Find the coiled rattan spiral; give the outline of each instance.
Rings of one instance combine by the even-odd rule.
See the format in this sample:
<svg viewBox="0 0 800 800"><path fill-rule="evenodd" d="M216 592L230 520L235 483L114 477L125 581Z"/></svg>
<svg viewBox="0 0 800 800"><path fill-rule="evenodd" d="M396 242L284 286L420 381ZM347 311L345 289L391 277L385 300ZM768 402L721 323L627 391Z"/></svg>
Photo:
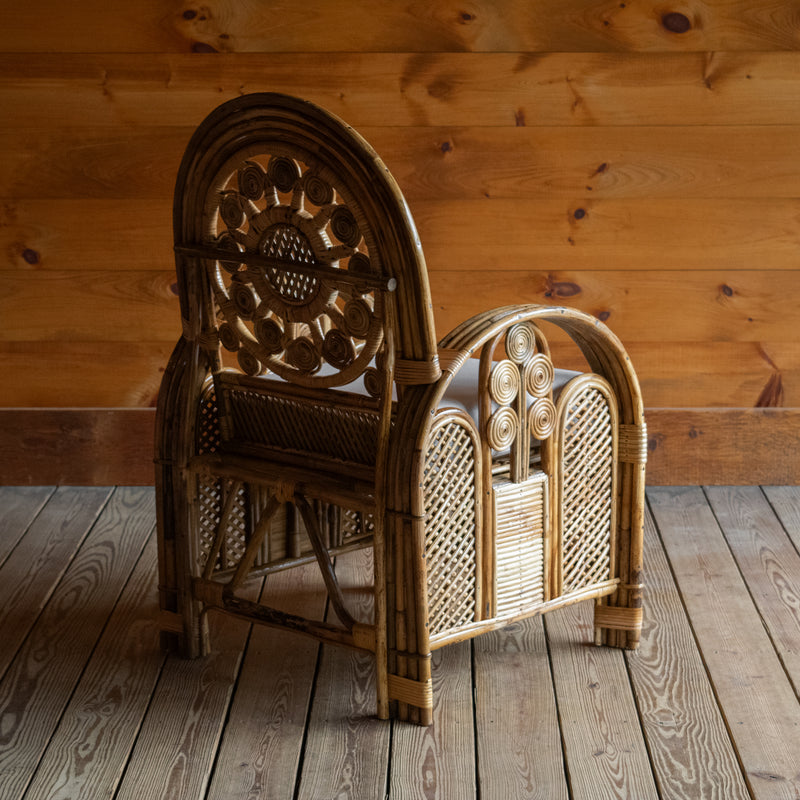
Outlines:
<svg viewBox="0 0 800 800"><path fill-rule="evenodd" d="M508 358L518 364L524 363L527 359L531 357L535 351L536 339L534 331L531 325L527 323L520 323L511 327L506 334L505 343L506 351Z"/></svg>
<svg viewBox="0 0 800 800"><path fill-rule="evenodd" d="M525 367L525 375L526 389L532 396L540 398L549 396L552 388L555 373L553 365L548 357L538 352Z"/></svg>
<svg viewBox="0 0 800 800"><path fill-rule="evenodd" d="M509 360L503 360L495 365L491 372L489 382L489 392L492 399L499 405L508 405L517 397L520 387L520 379L518 367Z"/></svg>
<svg viewBox="0 0 800 800"><path fill-rule="evenodd" d="M512 408L505 407L499 409L490 416L487 425L486 436L490 447L496 450L503 450L509 448L516 438L519 426L519 421L516 413Z"/></svg>

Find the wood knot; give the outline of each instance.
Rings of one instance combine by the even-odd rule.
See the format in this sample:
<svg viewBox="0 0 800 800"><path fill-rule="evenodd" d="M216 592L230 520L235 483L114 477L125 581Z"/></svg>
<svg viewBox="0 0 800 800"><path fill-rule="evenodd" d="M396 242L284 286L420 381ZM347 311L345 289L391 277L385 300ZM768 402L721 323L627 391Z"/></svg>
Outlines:
<svg viewBox="0 0 800 800"><path fill-rule="evenodd" d="M30 248L25 248L22 253L22 257L25 262L31 265L35 265L39 263L40 259L40 255L37 251Z"/></svg>
<svg viewBox="0 0 800 800"><path fill-rule="evenodd" d="M667 31L678 34L686 33L692 27L691 22L686 15L678 12L670 12L663 15L661 21L663 26Z"/></svg>

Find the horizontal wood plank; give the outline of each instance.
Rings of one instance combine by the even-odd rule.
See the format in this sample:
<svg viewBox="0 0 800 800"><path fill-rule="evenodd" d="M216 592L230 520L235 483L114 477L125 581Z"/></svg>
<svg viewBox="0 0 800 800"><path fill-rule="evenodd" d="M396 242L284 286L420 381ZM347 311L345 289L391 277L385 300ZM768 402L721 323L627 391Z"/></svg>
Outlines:
<svg viewBox="0 0 800 800"><path fill-rule="evenodd" d="M486 50L619 51L796 49L797 42L792 5L770 0L755 6L744 1L711 0L684 2L670 19L668 7L654 1L627 3L575 0L532 5L524 0L474 0L468 4L437 4L383 5L379 14L370 0L353 0L345 4L331 4L323 0L310 0L301 6L283 0L266 6L223 0L207 6L179 2L167 12L157 0L147 0L124 10L93 0L69 7L47 0L32 8L22 5L2 31L0 50L11 52L137 52L165 51L206 53L268 51L482 51Z"/></svg>
<svg viewBox="0 0 800 800"><path fill-rule="evenodd" d="M676 124L659 126L501 128L468 126L360 127L360 132L380 154L409 201L499 198L522 200L563 198L573 202L582 198L797 198L800 194L800 166L796 157L797 125L684 126ZM198 118L185 126L73 126L0 129L0 148L5 155L0 164L0 197L16 200L59 199L166 199L172 196L174 176Z"/></svg>
<svg viewBox="0 0 800 800"><path fill-rule="evenodd" d="M12 409L0 409L0 450L4 455L0 467L0 483L26 485L58 484L100 486L119 484L128 485L152 485L155 479L154 454L154 431L155 409Z"/></svg>
<svg viewBox="0 0 800 800"><path fill-rule="evenodd" d="M116 483L148 486L154 481L153 442L154 409L0 409L0 452L8 453L0 470L0 483L11 485L74 484L89 485ZM655 408L647 410L649 449L647 478L649 485L726 484L746 485L755 480L767 483L795 485L800 481L800 413L797 409Z"/></svg>
<svg viewBox="0 0 800 800"><path fill-rule="evenodd" d="M792 342L647 342L625 341L625 347L636 369L646 405L652 407L800 407L800 349ZM0 406L41 408L154 407L163 370L173 347L173 342L0 342L0 359L15 380L0 387ZM575 346L557 339L551 345L554 362L559 368L581 370L587 365ZM108 374L113 363L113 375Z"/></svg>
<svg viewBox="0 0 800 800"><path fill-rule="evenodd" d="M715 199L631 198L603 199L587 197L520 200L484 198L480 200L416 200L410 204L430 270L493 270L539 266L559 269L612 270L767 270L796 269L800 237L796 221L800 214L800 201L796 198L753 198ZM16 200L8 198L0 204L0 251L7 254L6 265L31 275L46 271L115 271L171 269L174 264L170 199L132 200L58 199ZM86 219L104 235L86 236Z"/></svg>
<svg viewBox="0 0 800 800"><path fill-rule="evenodd" d="M545 126L674 125L679 107L681 125L800 125L800 108L789 76L797 72L796 56L789 51L633 52L566 52L398 53L332 52L321 56L314 52L218 54L208 59L189 53L70 53L56 52L0 53L0 128L18 129L49 125L53 119L80 120L83 125L183 126L200 120L219 103L243 93L277 90L316 102L358 128L366 126Z"/></svg>
<svg viewBox="0 0 800 800"><path fill-rule="evenodd" d="M796 409L765 409L651 409L647 410L649 448L647 482L651 485L667 485L726 484L747 485L757 482L796 485L800 482L800 412Z"/></svg>
<svg viewBox="0 0 800 800"><path fill-rule="evenodd" d="M611 271L545 269L504 269L487 275L476 271L432 270L429 275L436 328L440 337L472 315L513 302L576 307L607 323L624 342L793 342L796 336L795 313L795 288L800 280L800 270ZM76 341L81 342L175 342L181 333L175 273L171 271L79 272L47 271L45 280L32 281L26 273L7 270L0 272L5 291L0 303L3 325L0 342Z"/></svg>
<svg viewBox="0 0 800 800"><path fill-rule="evenodd" d="M0 360L15 380L0 386L0 407L155 407L161 378L175 343L171 342L0 342Z"/></svg>

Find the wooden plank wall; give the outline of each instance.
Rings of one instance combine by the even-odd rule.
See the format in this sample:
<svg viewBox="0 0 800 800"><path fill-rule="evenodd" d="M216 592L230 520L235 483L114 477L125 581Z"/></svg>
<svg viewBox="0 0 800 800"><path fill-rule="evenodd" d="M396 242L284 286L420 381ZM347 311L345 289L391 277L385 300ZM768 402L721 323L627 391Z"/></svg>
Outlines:
<svg viewBox="0 0 800 800"><path fill-rule="evenodd" d="M148 436L162 367L179 332L170 231L172 183L191 131L214 106L242 92L276 90L304 96L342 116L373 143L397 178L415 216L429 265L439 335L483 308L515 301L571 304L604 319L626 344L640 375L651 429L650 483L795 483L800 449L800 149L800 2L793 0L456 0L398 3L370 0L244 3L233 0L144 0L135 4L42 1L7 6L0 32L0 320L0 357L6 369L0 399L0 417L1 482L151 480ZM575 359L565 342L554 349L568 365ZM88 422L87 408L105 409L102 423ZM95 428L81 439L80 424Z"/></svg>

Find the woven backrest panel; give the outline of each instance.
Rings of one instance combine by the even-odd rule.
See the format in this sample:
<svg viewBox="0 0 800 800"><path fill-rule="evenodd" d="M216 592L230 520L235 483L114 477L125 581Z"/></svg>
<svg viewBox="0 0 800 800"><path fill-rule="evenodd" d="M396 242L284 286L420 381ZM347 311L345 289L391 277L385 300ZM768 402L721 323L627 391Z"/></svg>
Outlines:
<svg viewBox="0 0 800 800"><path fill-rule="evenodd" d="M568 592L611 578L611 542L613 511L613 419L607 398L598 388L590 386L573 398L568 406L563 424L562 485L562 592Z"/></svg>
<svg viewBox="0 0 800 800"><path fill-rule="evenodd" d="M315 456L321 456L361 465L375 466L380 418L378 413L372 410L320 404L306 398L275 394L223 384L221 391L224 395L224 405L228 415L229 429L226 433L226 439L252 447L262 446Z"/></svg>
<svg viewBox="0 0 800 800"><path fill-rule="evenodd" d="M544 600L544 534L547 510L547 479L544 473L536 472L523 482L496 481L493 487L495 526L495 615L500 616L520 611Z"/></svg>
<svg viewBox="0 0 800 800"><path fill-rule="evenodd" d="M453 629L473 621L476 616L477 557L476 544L475 448L471 437L463 425L456 422L448 422L434 429L430 437L425 459L424 480L425 508L425 555L426 559L430 636Z"/></svg>

